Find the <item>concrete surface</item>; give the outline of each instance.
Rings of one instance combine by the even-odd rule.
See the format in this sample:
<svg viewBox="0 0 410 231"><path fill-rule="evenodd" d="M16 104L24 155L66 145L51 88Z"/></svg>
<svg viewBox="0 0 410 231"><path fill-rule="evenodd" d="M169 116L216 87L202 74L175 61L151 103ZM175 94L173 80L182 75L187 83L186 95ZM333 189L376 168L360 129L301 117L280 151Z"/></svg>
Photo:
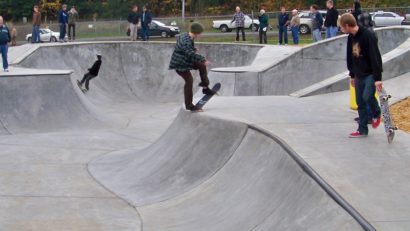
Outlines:
<svg viewBox="0 0 410 231"><path fill-rule="evenodd" d="M168 43L105 42L26 46L16 50L13 73L2 74L0 81L2 104L7 106L0 111L2 126L0 130L0 223L2 230L233 230L396 230L406 230L410 222L408 170L410 148L407 134L399 131L393 145L387 144L383 129L372 130L368 139L350 140L346 135L355 129L354 113L348 109L348 92L343 92L304 98L281 96L243 97L215 97L205 109L206 113L194 114L181 110L181 96L182 80L166 67L174 44ZM213 63L213 67L251 66L262 46L223 44L218 45L198 44L199 48ZM103 53L104 59L100 77L91 82L91 91L84 95L74 83L94 61L96 53ZM397 100L409 95L410 74L406 74L385 82L386 88ZM385 52L391 51L409 37L402 28L383 31L380 41L392 36L391 41L381 49ZM265 93L263 89L253 89L254 83L243 80L240 91L235 90L235 82L224 83L224 89L242 94ZM246 71L238 77L247 79ZM274 46L262 50L275 50ZM40 69L34 71L20 68Z"/></svg>

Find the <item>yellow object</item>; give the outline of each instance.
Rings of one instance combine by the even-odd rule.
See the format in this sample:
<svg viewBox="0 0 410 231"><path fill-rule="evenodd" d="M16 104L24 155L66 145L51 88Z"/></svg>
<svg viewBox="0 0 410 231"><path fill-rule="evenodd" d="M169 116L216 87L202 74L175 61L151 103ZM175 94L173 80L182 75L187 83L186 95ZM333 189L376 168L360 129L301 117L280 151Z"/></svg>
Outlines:
<svg viewBox="0 0 410 231"><path fill-rule="evenodd" d="M355 92L355 88L350 84L349 83L350 89L350 108L353 110L357 110L358 108L356 101ZM377 100L379 100L378 95L376 90L375 96Z"/></svg>

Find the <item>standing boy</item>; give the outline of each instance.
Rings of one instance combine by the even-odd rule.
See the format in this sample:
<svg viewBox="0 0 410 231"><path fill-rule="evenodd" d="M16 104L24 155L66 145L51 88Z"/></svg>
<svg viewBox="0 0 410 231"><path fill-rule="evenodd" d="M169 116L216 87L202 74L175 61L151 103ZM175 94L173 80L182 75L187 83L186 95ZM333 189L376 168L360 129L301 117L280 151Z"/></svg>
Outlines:
<svg viewBox="0 0 410 231"><path fill-rule="evenodd" d="M190 71L194 69L195 70L199 70L201 81L202 82L198 85L203 88L203 94L215 94L212 90L208 88L209 84L209 80L207 76L207 66L211 63L206 60L204 56L198 54L194 44L194 40L200 36L204 29L200 23L193 22L190 27L190 32L183 34L178 38L176 46L171 59L169 68L174 70L184 79L185 83L184 90L185 106L187 110L194 111L199 111L200 109L196 108L192 102L193 100L193 79L192 75Z"/></svg>
<svg viewBox="0 0 410 231"><path fill-rule="evenodd" d="M39 9L38 5L34 5L33 9L32 26L33 24L32 33L31 42L34 43L40 43L40 33L41 17L41 13L39 10Z"/></svg>
<svg viewBox="0 0 410 231"><path fill-rule="evenodd" d="M318 10L318 6L314 4L310 7L312 23L312 38L313 42L317 42L322 40L321 29L323 26L323 18L319 11Z"/></svg>
<svg viewBox="0 0 410 231"><path fill-rule="evenodd" d="M134 5L131 12L129 14L127 20L129 22L130 34L130 40L132 41L136 41L138 36L138 25L139 19L138 10L138 6Z"/></svg>
<svg viewBox="0 0 410 231"><path fill-rule="evenodd" d="M326 38L331 38L336 36L338 30L337 23L339 15L338 11L335 9L333 0L328 0L327 2L327 6L328 10L327 11L325 23L326 31Z"/></svg>
<svg viewBox="0 0 410 231"><path fill-rule="evenodd" d="M295 8L292 12L292 18L290 24L292 34L293 42L295 45L299 44L299 34L300 18L296 9Z"/></svg>
<svg viewBox="0 0 410 231"><path fill-rule="evenodd" d="M97 59L91 68L89 68L87 73L86 73L81 81L77 80L77 82L82 89L84 92L84 90L88 91L89 89L89 81L94 78L98 76L99 72L102 62L102 57L101 55L97 55ZM82 85L85 83L85 90Z"/></svg>
<svg viewBox="0 0 410 231"><path fill-rule="evenodd" d="M60 30L60 34L59 41L61 42L65 42L65 38L67 29L68 21L69 17L67 11L67 5L63 3L62 8L59 13L59 17Z"/></svg>
<svg viewBox="0 0 410 231"><path fill-rule="evenodd" d="M242 33L242 40L245 41L246 41L245 36L244 25L245 27L245 16L243 12L241 10L239 6L236 7L236 11L232 20L231 23L235 22L236 28L236 41L239 41L239 31L243 32Z"/></svg>
<svg viewBox="0 0 410 231"><path fill-rule="evenodd" d="M288 39L287 28L290 22L289 20L289 16L286 12L285 6L284 8L282 5L281 10L281 12L278 17L279 38L279 44L282 45L284 39L284 44L287 45L288 45Z"/></svg>
<svg viewBox="0 0 410 231"><path fill-rule="evenodd" d="M78 20L79 16L75 6L72 6L72 7L69 12L68 27L68 35L69 41L74 41L76 37L76 23Z"/></svg>
<svg viewBox="0 0 410 231"><path fill-rule="evenodd" d="M9 30L6 25L4 25L3 17L1 15L0 17L0 50L2 58L3 64L3 68L5 72L8 72L8 56L7 58L8 52L8 44L11 40L10 34Z"/></svg>
<svg viewBox="0 0 410 231"><path fill-rule="evenodd" d="M142 40L145 41L149 40L149 31L152 20L152 18L151 14L148 10L146 6L143 7L143 12L141 15L141 20L142 36Z"/></svg>
<svg viewBox="0 0 410 231"><path fill-rule="evenodd" d="M359 122L359 126L356 132L351 133L349 137L353 138L364 137L368 135L368 116L367 104L371 108L372 127L377 128L380 124L381 119L380 118L381 112L375 94L376 88L381 91L382 87L382 60L378 45L377 39L374 33L363 27L359 27L353 15L348 13L341 15L340 21L340 25L343 32L349 35L347 45L347 66L350 73L351 83L355 87L356 93L356 101L358 106Z"/></svg>

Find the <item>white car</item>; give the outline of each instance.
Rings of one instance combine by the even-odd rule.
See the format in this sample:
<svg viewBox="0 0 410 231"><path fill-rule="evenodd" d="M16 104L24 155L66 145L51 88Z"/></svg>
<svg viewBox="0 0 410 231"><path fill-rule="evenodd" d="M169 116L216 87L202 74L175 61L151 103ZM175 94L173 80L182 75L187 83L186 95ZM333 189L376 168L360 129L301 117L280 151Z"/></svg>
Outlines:
<svg viewBox="0 0 410 231"><path fill-rule="evenodd" d="M213 28L218 29L222 32L229 32L236 28L236 22L231 23L232 19L228 20L219 20L213 21ZM259 27L259 20L257 19L253 19L247 15L245 15L245 28L248 28L254 31L257 31Z"/></svg>
<svg viewBox="0 0 410 231"><path fill-rule="evenodd" d="M370 13L374 22L375 26L376 27L391 26L402 25L402 24L405 19L405 18L393 12L377 11L379 12L374 12Z"/></svg>
<svg viewBox="0 0 410 231"><path fill-rule="evenodd" d="M59 32L54 32L49 29L44 28L40 28L40 41L43 42L57 42L59 38L60 34ZM27 34L26 37L26 42L27 40L31 44L32 34Z"/></svg>
<svg viewBox="0 0 410 231"><path fill-rule="evenodd" d="M299 13L300 21L300 23L299 30L301 34L307 34L311 32L312 26L311 12L309 11L303 11ZM323 10L319 10L319 12L322 16L325 21L327 11Z"/></svg>

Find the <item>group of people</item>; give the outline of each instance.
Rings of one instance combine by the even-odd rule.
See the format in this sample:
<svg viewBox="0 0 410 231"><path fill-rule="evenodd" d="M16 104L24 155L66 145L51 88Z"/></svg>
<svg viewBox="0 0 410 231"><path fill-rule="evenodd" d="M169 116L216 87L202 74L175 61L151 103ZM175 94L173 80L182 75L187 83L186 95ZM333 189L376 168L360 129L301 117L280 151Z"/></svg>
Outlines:
<svg viewBox="0 0 410 231"><path fill-rule="evenodd" d="M149 32L150 26L152 22L152 16L147 7L148 6L143 6L143 11L140 13L136 4L135 6L133 6L132 10L129 14L127 20L129 23L129 27L128 31L130 38L131 41L136 41L140 36L143 41L148 41L149 39ZM141 28L141 32L139 35L138 30L139 26Z"/></svg>
<svg viewBox="0 0 410 231"><path fill-rule="evenodd" d="M76 24L78 20L79 16L78 12L75 6L72 6L70 10L68 12L67 9L67 5L63 3L62 8L59 12L58 16L58 20L60 29L60 33L59 42L67 42L66 38L65 38L67 34L67 28L68 30L68 40L70 41L74 41L76 36Z"/></svg>
<svg viewBox="0 0 410 231"><path fill-rule="evenodd" d="M72 6L68 12L67 10L67 5L63 4L61 9L58 14L58 18L60 33L59 42L68 42L65 38L67 33L68 28L68 41L74 41L76 37L76 24L78 20L79 16L78 12L75 6ZM33 26L31 40L32 43L41 43L40 33L40 29L42 20L42 15L38 5L34 5L33 7L32 24Z"/></svg>

